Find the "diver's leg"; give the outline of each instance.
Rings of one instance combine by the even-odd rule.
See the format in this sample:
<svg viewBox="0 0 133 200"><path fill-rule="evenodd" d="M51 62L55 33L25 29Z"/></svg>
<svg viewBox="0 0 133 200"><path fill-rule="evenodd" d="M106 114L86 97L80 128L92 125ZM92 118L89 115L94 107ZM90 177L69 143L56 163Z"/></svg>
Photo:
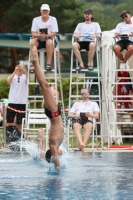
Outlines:
<svg viewBox="0 0 133 200"><path fill-rule="evenodd" d="M53 111L57 111L58 108L57 107L56 101L53 95L50 87L48 83L45 79L43 74L42 73L41 69L39 65L39 62L37 48L35 46L31 49L31 60L35 68L35 73L38 81L42 88L43 92L43 94L46 106L49 110L55 112Z"/></svg>

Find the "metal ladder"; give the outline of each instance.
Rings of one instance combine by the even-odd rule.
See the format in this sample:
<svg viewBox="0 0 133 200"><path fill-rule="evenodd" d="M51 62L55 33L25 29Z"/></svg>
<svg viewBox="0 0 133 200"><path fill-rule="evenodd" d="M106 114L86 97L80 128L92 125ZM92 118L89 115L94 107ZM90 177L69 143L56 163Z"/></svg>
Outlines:
<svg viewBox="0 0 133 200"><path fill-rule="evenodd" d="M103 137L103 143L106 144L106 148L110 149L110 146L113 140L118 145L123 142L121 138L132 138L132 136L130 135L122 136L121 133L121 126L124 125L130 124L130 126L133 126L133 122L125 122L125 119L124 119L120 121L117 119L122 115L117 108L117 103L121 101L117 100L122 97L122 95L114 94L114 89L118 87L120 83L118 81L119 77L117 75L119 71L127 71L131 74L130 78L133 82L133 73L131 57L129 60L129 67L131 64L131 66L130 70L123 70L119 69L119 61L112 49L116 41L116 38L114 38L114 32L110 31L104 31L106 32L102 32L102 44L101 42L102 50L102 69L103 67L102 74L103 77L102 82L102 99L104 103L102 105L102 117ZM133 112L133 110L131 109L124 109L125 112ZM125 80L125 84L127 84L126 80L127 78L128 77L123 77ZM128 95L129 98L133 98L133 95ZM132 101L133 103L133 100L129 100ZM132 82L129 83L132 84ZM126 97L125 94L124 97Z"/></svg>
<svg viewBox="0 0 133 200"><path fill-rule="evenodd" d="M119 103L125 103L130 104L133 100L130 99L133 98L133 95L129 94L123 95L118 94L118 87L124 85L128 85L133 84L133 70L132 68L128 69L120 69L119 66L120 62L117 57L114 56L114 54L110 53L110 58L113 57L110 60L109 69L109 80L108 84L109 92L108 94L110 98L108 98L109 102L108 103L108 122L109 120L108 129L108 148L110 148L110 146L114 140L114 143L119 145L124 143L123 142L122 139L125 138L133 138L133 135L130 134L126 135L122 135L122 125L127 126L127 125L133 129L133 122L131 118L131 116L133 112L133 107L132 109L129 105L129 108L118 108L117 105ZM124 76L121 77L117 75L124 72L126 74L127 72L130 73L130 77ZM129 64L131 65L132 63L130 60L132 58L129 58ZM120 83L120 79L122 79L125 81L121 82ZM131 82L127 82L130 78ZM129 99L126 99L124 101L124 98L130 98ZM121 100L119 99L122 98ZM126 131L129 132L131 131Z"/></svg>
<svg viewBox="0 0 133 200"><path fill-rule="evenodd" d="M79 72L74 69L78 66L78 63L77 58L76 61L76 66L72 66L74 65L73 61L74 53L72 48L71 51L71 62L70 77L70 81L69 100L69 106L68 111L71 108L74 101L79 101L80 97L79 93L80 88L81 88L85 87L89 89L90 93L89 99L98 102L100 109L100 122L96 122L96 124L100 124L100 135L99 137L96 133L96 142L98 142L98 137L102 138L101 139L101 146L103 147L102 137L102 133L101 114L101 107L102 109L101 102L102 104L101 97L101 56L100 45L100 41L98 38L96 41L96 54L95 52L97 64L97 68L94 67L94 70L88 72L88 69L83 69ZM73 131L71 134L71 124L70 120L68 120L67 129L67 136L68 142L67 140L68 149L69 151L69 147L73 149L74 147L74 137ZM99 94L93 94L94 88L95 87L97 87L98 93ZM80 51L86 52L86 50L82 50ZM92 147L94 147L94 144L92 144ZM97 147L98 149L98 144ZM76 93L75 91L76 89Z"/></svg>
<svg viewBox="0 0 133 200"><path fill-rule="evenodd" d="M66 123L64 109L63 93L62 86L61 74L60 67L60 54L58 40L59 39L55 38L57 45L54 49L53 57L54 65L53 69L49 72L45 70L45 54L46 50L44 49L38 50L39 56L39 60L41 69L44 75L45 79L50 85L54 84L57 92L58 88L57 90L59 84L60 101L58 98L58 95L56 95L56 100L57 104L60 104L62 112L63 120L64 118L63 124L65 124ZM27 106L26 104L27 109L26 116L26 121L27 119L29 110L30 111L39 110L43 113L44 109L41 109L41 105L40 104L40 108L37 108L39 103L41 104L42 100L43 102L43 97L41 89L35 75L34 74L34 79L31 83L30 79L27 85ZM31 74L29 73L30 69L30 54L29 52L28 70L28 76L30 77ZM54 44L54 39L53 41L53 46ZM34 92L33 90L34 88Z"/></svg>

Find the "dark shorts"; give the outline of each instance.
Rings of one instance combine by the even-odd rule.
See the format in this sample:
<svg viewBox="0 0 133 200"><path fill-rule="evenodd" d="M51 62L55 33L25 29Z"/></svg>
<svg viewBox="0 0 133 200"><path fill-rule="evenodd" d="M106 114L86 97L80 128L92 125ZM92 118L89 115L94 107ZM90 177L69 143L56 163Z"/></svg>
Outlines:
<svg viewBox="0 0 133 200"><path fill-rule="evenodd" d="M16 124L22 124L22 118L25 118L25 113L20 113L16 111L10 110L12 109L7 108L6 119L7 119L7 123L14 123L14 119L16 115ZM8 106L12 108L17 110L24 111L26 110L26 104L10 104L9 102Z"/></svg>
<svg viewBox="0 0 133 200"><path fill-rule="evenodd" d="M80 47L80 50L85 49L86 49L87 52L89 50L89 46L90 42L86 41L81 42L79 41L78 43Z"/></svg>
<svg viewBox="0 0 133 200"><path fill-rule="evenodd" d="M46 48L46 41L42 41L38 40L39 44L40 45L36 48L39 49ZM54 40L54 46L56 49L57 44L56 40ZM53 40L52 37L51 40Z"/></svg>
<svg viewBox="0 0 133 200"><path fill-rule="evenodd" d="M39 49L46 48L46 41L39 41L38 39L39 46L36 48Z"/></svg>
<svg viewBox="0 0 133 200"><path fill-rule="evenodd" d="M72 118L72 125L75 125L73 124L78 123L83 126L84 125L89 122L91 122L93 125L93 122L92 121L87 119L87 120L78 119Z"/></svg>
<svg viewBox="0 0 133 200"><path fill-rule="evenodd" d="M50 111L50 110L45 107L45 112L46 116L50 118L51 119L52 118L59 117L57 116L61 115L61 111L59 107L58 106L58 110L55 112Z"/></svg>
<svg viewBox="0 0 133 200"><path fill-rule="evenodd" d="M133 45L133 42L128 40L121 40L117 42L116 42L114 46L117 45L119 45L121 47L121 51L123 51L125 48L127 51L127 47L130 45Z"/></svg>

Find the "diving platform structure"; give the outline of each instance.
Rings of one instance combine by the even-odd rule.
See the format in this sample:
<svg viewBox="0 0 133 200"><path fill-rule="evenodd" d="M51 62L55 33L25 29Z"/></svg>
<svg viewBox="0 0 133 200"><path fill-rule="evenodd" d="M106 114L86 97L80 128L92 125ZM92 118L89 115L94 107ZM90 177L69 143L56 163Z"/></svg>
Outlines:
<svg viewBox="0 0 133 200"><path fill-rule="evenodd" d="M32 36L31 34L23 33L19 34L18 32L18 34L10 33L0 33L0 47L14 48L29 49L29 41ZM66 33L65 35L57 34L57 37L59 42L60 50L65 49L71 49L71 43L72 33Z"/></svg>
<svg viewBox="0 0 133 200"><path fill-rule="evenodd" d="M115 44L116 40L114 37L115 30L111 30L113 31L106 31L102 33L102 40L101 44L102 52L102 78L103 76L102 83L102 99L104 102L102 105L102 114L103 132L103 136L104 140L103 142L108 144L108 148L110 148L110 145L114 144L118 145L122 145L124 141L128 138L130 142L133 142L133 93L131 89L133 85L133 55L129 58L128 62L129 68L124 69L120 69L120 60L116 57L114 52L113 51L113 45ZM125 50L121 53L125 54L127 50Z"/></svg>
<svg viewBox="0 0 133 200"><path fill-rule="evenodd" d="M97 102L99 106L100 110L100 115L99 120L93 120L93 128L91 138L91 144L87 142L87 146L89 145L90 147L90 144L93 150L94 148L94 139L96 143L96 147L98 148L98 137L100 140L101 144L101 148L103 148L102 126L101 109L102 109L101 90L102 72L101 74L102 67L101 56L102 58L101 52L102 52L100 48L101 44L101 40L97 38L96 40L95 38L96 48L96 52L93 61L93 65L94 69L88 71L85 64L85 68L80 71L76 70L76 68L78 65L78 61L75 57L73 50L72 48L71 51L71 55L70 74L70 80L69 99L69 111L75 101L80 101L81 99L80 90L83 88L87 88L90 92L89 100ZM79 146L78 142L75 138L75 134L73 132L71 117L68 121L67 130L67 140L68 138L67 144L68 148L74 148L74 145ZM88 53L89 52L84 49L83 48L80 52L83 57L84 53L88 62ZM74 38L72 38L72 43L74 42ZM83 133L81 134L85 134L83 129ZM99 129L98 127L99 124Z"/></svg>
<svg viewBox="0 0 133 200"><path fill-rule="evenodd" d="M129 69L123 70L119 69L120 65L119 61L116 57L112 49L115 42L114 35L114 30L110 31L106 31L102 32L101 40L97 43L96 54L96 58L97 62L94 66L94 71L90 72L91 71L84 70L80 72L75 71L75 66L72 65L73 59L73 53L71 50L71 61L70 68L71 66L70 79L69 104L69 110L73 100L79 99L79 95L78 92L81 85L89 88L92 92L90 97L95 100L99 102L100 108L100 121L96 123L100 125L100 134L96 135L94 132L94 137L100 138L101 142L101 148L103 148L104 144L107 144L109 150L113 142L117 145L123 144L123 140L127 138L132 140L133 136L133 122L132 118L133 114L133 108L125 108L122 110L118 109L117 105L118 103L127 102L132 103L133 94L129 94L123 98L129 97L128 101L127 99L119 101L122 96L123 95L117 94L117 87L122 84L127 85L127 81L120 83L119 81L120 77L118 77L118 72L128 72L130 75L130 84L133 85L133 55L129 60ZM32 34L0 34L0 47L29 49L29 40ZM65 49L71 49L72 45L72 34L68 34L67 33L65 37L58 34L59 48L60 50ZM71 141L68 141L68 148L72 148L70 146ZM44 61L41 55L40 60L42 64ZM97 86L97 95L94 91ZM73 88L76 88L74 95L73 93ZM68 129L70 125L68 121L67 127ZM123 77L124 81L128 77ZM76 77L74 81L73 82L73 77ZM68 133L68 140L70 136Z"/></svg>

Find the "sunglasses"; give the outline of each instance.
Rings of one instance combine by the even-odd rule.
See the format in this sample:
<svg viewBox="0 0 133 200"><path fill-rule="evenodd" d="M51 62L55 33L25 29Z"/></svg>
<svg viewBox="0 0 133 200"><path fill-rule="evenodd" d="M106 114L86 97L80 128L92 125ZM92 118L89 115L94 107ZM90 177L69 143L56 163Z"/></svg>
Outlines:
<svg viewBox="0 0 133 200"><path fill-rule="evenodd" d="M20 78L19 76L17 82L19 83L20 82Z"/></svg>
<svg viewBox="0 0 133 200"><path fill-rule="evenodd" d="M128 17L129 16L125 15L121 17L124 19Z"/></svg>
<svg viewBox="0 0 133 200"><path fill-rule="evenodd" d="M81 92L81 96L87 96L89 94L86 92L82 93Z"/></svg>

